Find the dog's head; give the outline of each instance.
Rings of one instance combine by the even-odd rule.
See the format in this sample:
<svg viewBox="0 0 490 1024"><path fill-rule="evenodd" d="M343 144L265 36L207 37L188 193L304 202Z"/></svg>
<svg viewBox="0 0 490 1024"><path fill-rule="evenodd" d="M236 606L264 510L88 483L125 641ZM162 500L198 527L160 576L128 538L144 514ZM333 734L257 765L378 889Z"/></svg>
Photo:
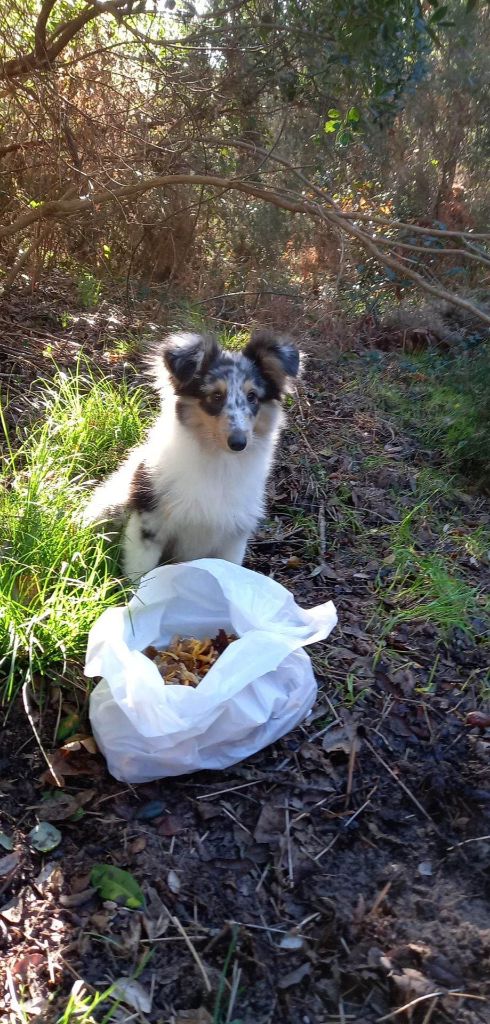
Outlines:
<svg viewBox="0 0 490 1024"><path fill-rule="evenodd" d="M245 348L239 352L231 352L221 348L213 336L182 333L171 335L164 341L161 352L170 382L177 399L176 410L181 423L196 432L205 440L233 452L243 451L254 437L267 434L273 424L271 409L277 406L287 389L288 379L298 375L300 361L299 352L291 341L263 330L254 333Z"/></svg>

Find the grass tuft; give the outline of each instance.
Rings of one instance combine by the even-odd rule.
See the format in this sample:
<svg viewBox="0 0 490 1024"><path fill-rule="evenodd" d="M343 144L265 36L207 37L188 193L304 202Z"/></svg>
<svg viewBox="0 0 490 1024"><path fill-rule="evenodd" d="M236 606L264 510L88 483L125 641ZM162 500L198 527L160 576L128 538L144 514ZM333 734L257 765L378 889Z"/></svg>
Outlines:
<svg viewBox="0 0 490 1024"><path fill-rule="evenodd" d="M456 473L470 481L483 492L490 493L490 463L488 457L490 446L490 345L482 343L477 348L453 352L446 356L434 351L412 356L409 360L404 356L392 357L388 364L382 359L370 373L369 384L373 398L396 416L418 436L425 445L438 452L447 473Z"/></svg>
<svg viewBox="0 0 490 1024"><path fill-rule="evenodd" d="M471 618L490 617L490 600L452 571L443 555L437 551L427 552L418 550L415 528L421 515L432 499L428 498L408 513L400 523L392 528L392 553L388 561L393 565L394 575L387 592L391 602L396 603L396 610L383 623L383 633L384 637L403 622L420 621L431 623L446 633L457 627L466 631L472 631ZM383 585L378 580L378 590Z"/></svg>
<svg viewBox="0 0 490 1024"><path fill-rule="evenodd" d="M95 618L107 607L122 600L128 591L117 575L117 551L106 544L103 537L78 524L78 513L87 499L88 485L97 477L115 468L124 452L140 440L149 415L142 392L94 376L82 366L72 375L58 373L52 383L44 382L40 390L44 418L32 428L14 453L4 427L6 453L0 476L0 650L4 653L0 663L5 678L0 690L3 700L9 702L26 673L32 679L49 671L49 667L63 668L69 660L83 658L87 633Z"/></svg>

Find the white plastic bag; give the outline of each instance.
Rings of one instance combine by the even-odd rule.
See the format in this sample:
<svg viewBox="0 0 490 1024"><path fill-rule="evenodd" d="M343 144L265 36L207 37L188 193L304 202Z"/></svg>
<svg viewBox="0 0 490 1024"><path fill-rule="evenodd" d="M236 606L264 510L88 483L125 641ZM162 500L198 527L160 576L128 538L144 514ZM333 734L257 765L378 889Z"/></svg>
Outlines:
<svg viewBox="0 0 490 1024"><path fill-rule="evenodd" d="M140 783L203 769L221 769L246 758L287 733L305 717L314 703L317 689L311 663L302 646L326 638L338 621L332 601L309 610L301 609L281 584L236 564L216 559L203 560L161 567L146 575L128 606L106 610L90 630L85 669L87 677L102 676L90 698L90 718L96 742L106 758L111 774L123 782ZM163 648L174 636L213 637L222 628L239 636L223 653L196 689L177 685L165 685L155 664L140 652L150 644Z"/></svg>

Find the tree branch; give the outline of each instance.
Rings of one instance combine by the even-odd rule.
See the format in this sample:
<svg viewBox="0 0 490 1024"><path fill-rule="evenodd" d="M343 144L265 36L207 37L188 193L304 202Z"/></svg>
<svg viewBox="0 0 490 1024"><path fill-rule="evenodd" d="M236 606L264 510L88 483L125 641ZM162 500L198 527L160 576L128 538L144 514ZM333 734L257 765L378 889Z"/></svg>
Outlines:
<svg viewBox="0 0 490 1024"><path fill-rule="evenodd" d="M51 66L59 55L79 32L91 21L105 13L114 14L118 13L122 17L131 14L134 0L94 0L76 17L60 25L48 41L46 37L46 25L50 14L57 0L44 0L36 25L35 34L35 49L29 53L5 61L0 64L0 78L9 80L31 74Z"/></svg>
<svg viewBox="0 0 490 1024"><path fill-rule="evenodd" d="M459 230L461 231L430 228L399 221L392 221L368 213L340 211L339 216L348 220L367 221L371 223L394 228L400 228L415 233L419 233L431 236L442 237L466 238L476 240L490 240L490 233L476 233L471 231Z"/></svg>
<svg viewBox="0 0 490 1024"><path fill-rule="evenodd" d="M95 193L89 198L53 201L42 204L17 218L13 223L0 229L0 239L15 235L37 221L50 219L59 220L83 212L95 210L101 205L135 197L153 189L179 185L204 186L226 191L233 190L262 200L282 209L309 216L354 237L384 265L389 267L402 277L411 279L424 291L463 309L477 318L490 325L490 315L467 301L439 286L429 284L423 277L405 264L381 251L373 238L333 209L307 199L290 197L241 179L225 178L213 175L187 173L157 176L133 184L117 186L111 189L105 189Z"/></svg>
<svg viewBox="0 0 490 1024"><path fill-rule="evenodd" d="M463 248L432 248L428 246L418 246L414 244L405 243L396 239L389 239L384 236L377 235L372 237L377 244L385 246L392 249L401 249L421 253L432 256L441 257L449 256L452 257L456 256L478 262L484 265L490 266L490 259L486 258L484 254L477 254L473 251L469 251Z"/></svg>
<svg viewBox="0 0 490 1024"><path fill-rule="evenodd" d="M47 22L57 0L44 0L41 7L36 24L35 31L35 46L34 51L37 58L41 62L45 61L47 52L47 43L46 32Z"/></svg>
<svg viewBox="0 0 490 1024"><path fill-rule="evenodd" d="M381 252L371 237L353 224L349 224L348 233L359 239L363 246L375 256L377 260L394 271L401 277L413 280L421 289L430 294L462 309L486 323L490 325L490 316L480 309L469 302L439 286L430 284L421 275L405 264ZM345 223L339 215L330 210L319 210L319 214L322 220L334 224L341 229L345 229Z"/></svg>

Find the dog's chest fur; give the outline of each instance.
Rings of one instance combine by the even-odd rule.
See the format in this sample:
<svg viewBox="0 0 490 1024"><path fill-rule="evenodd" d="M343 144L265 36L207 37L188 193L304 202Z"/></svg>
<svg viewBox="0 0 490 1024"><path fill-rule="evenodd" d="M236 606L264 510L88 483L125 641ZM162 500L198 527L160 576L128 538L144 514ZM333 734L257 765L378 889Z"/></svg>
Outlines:
<svg viewBox="0 0 490 1024"><path fill-rule="evenodd" d="M157 560L162 562L203 557L220 557L224 549L242 536L251 534L263 512L265 487L282 418L281 410L277 407L274 411L270 428L265 436L256 438L246 450L238 454L221 450L206 450L192 434L182 426L174 416L164 415L157 421L141 454L150 492L130 517L125 536L126 571L131 575Z"/></svg>

